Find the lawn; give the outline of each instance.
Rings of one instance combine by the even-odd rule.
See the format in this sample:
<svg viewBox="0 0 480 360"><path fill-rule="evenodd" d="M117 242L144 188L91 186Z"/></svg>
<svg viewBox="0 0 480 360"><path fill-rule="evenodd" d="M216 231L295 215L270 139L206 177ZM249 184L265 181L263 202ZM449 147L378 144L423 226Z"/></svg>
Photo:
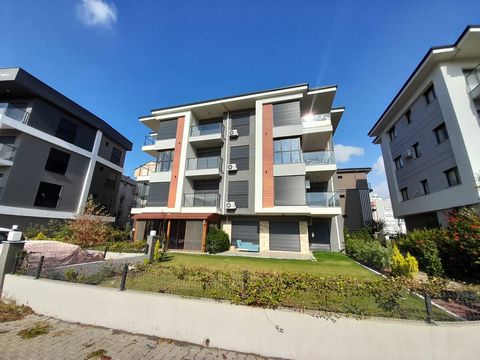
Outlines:
<svg viewBox="0 0 480 360"><path fill-rule="evenodd" d="M238 256L239 257L201 254L169 253L169 261L164 264L191 267L201 267L213 270L221 270L238 271L247 270L253 272L279 272L308 273L326 276L347 275L359 278L374 278L378 276L356 263L344 254L327 252L313 252L317 261L297 260L269 259Z"/></svg>

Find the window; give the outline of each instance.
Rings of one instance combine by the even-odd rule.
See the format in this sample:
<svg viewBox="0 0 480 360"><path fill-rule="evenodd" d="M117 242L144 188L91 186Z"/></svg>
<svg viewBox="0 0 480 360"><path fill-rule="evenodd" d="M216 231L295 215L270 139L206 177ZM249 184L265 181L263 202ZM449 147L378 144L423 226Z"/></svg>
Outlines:
<svg viewBox="0 0 480 360"><path fill-rule="evenodd" d="M244 114L240 114L234 115L232 116L231 125L231 130L236 129L238 132L239 136L248 136L249 134L250 115L251 114L248 113Z"/></svg>
<svg viewBox="0 0 480 360"><path fill-rule="evenodd" d="M436 96L433 85L431 85L424 94L425 100L426 98L427 105L432 103L436 98Z"/></svg>
<svg viewBox="0 0 480 360"><path fill-rule="evenodd" d="M401 156L399 156L394 159L394 161L396 170L398 170L402 168L403 168L403 161Z"/></svg>
<svg viewBox="0 0 480 360"><path fill-rule="evenodd" d="M390 141L393 141L397 136L396 129L394 125L388 132L389 137Z"/></svg>
<svg viewBox="0 0 480 360"><path fill-rule="evenodd" d="M166 150L164 151L159 151L158 153L158 157L156 169L157 172L162 172L171 171L173 162L174 154L174 150Z"/></svg>
<svg viewBox="0 0 480 360"><path fill-rule="evenodd" d="M302 162L302 159L300 147L300 138L288 138L284 139L274 140L274 164L287 164L298 163Z"/></svg>
<svg viewBox="0 0 480 360"><path fill-rule="evenodd" d="M74 143L76 136L78 128L78 125L75 124L67 119L61 118L55 134L55 136L61 139L71 143Z"/></svg>
<svg viewBox="0 0 480 360"><path fill-rule="evenodd" d="M449 138L448 133L444 122L442 124L433 130L435 134L437 142L437 144L443 143L445 141Z"/></svg>
<svg viewBox="0 0 480 360"><path fill-rule="evenodd" d="M337 178L339 179L343 179L343 176L342 175L338 175Z"/></svg>
<svg viewBox="0 0 480 360"><path fill-rule="evenodd" d="M411 109L410 109L406 111L405 115L407 123L408 124L410 124L412 120L411 119Z"/></svg>
<svg viewBox="0 0 480 360"><path fill-rule="evenodd" d="M45 170L51 171L57 173L64 175L66 172L69 162L70 154L64 152L51 147L49 154L45 167Z"/></svg>
<svg viewBox="0 0 480 360"><path fill-rule="evenodd" d="M430 192L429 185L427 179L425 179L420 182L422 187L423 193L425 195L429 194Z"/></svg>
<svg viewBox="0 0 480 360"><path fill-rule="evenodd" d="M116 147L112 147L112 150L110 160L113 163L117 165L120 165L122 155L122 151Z"/></svg>
<svg viewBox="0 0 480 360"><path fill-rule="evenodd" d="M402 201L405 201L409 199L408 196L408 188L404 188L400 190L401 196L402 197Z"/></svg>
<svg viewBox="0 0 480 360"><path fill-rule="evenodd" d="M448 185L450 187L455 186L461 184L461 182L457 167L454 167L444 172L446 176Z"/></svg>
<svg viewBox="0 0 480 360"><path fill-rule="evenodd" d="M230 181L228 191L228 201L234 201L237 208L248 208L248 181Z"/></svg>
<svg viewBox="0 0 480 360"><path fill-rule="evenodd" d="M62 186L50 183L44 182L40 182L39 188L38 188L36 196L34 203L34 206L53 208L56 208L59 199Z"/></svg>
<svg viewBox="0 0 480 360"><path fill-rule="evenodd" d="M231 147L230 158L230 163L234 163L237 165L237 169L240 170L248 170L249 168L249 146L247 145L245 146L241 146Z"/></svg>
<svg viewBox="0 0 480 360"><path fill-rule="evenodd" d="M412 145L412 146L415 158L419 158L421 155L421 154L419 150L419 144L418 142Z"/></svg>

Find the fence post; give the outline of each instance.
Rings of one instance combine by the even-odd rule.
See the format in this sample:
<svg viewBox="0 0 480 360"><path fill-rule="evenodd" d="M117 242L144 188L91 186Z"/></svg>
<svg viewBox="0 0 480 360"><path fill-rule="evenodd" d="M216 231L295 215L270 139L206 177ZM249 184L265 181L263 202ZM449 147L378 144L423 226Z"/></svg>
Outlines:
<svg viewBox="0 0 480 360"><path fill-rule="evenodd" d="M126 287L126 281L128 270L128 263L125 263L124 266L122 274L122 277L120 287L120 291L124 291Z"/></svg>
<svg viewBox="0 0 480 360"><path fill-rule="evenodd" d="M247 291L248 283L249 279L249 275L248 271L244 271L243 273L242 286L242 296L243 298L247 297L245 295Z"/></svg>
<svg viewBox="0 0 480 360"><path fill-rule="evenodd" d="M36 274L35 279L39 279L40 277L41 272L43 267L44 260L44 256L41 256L40 258L40 262L39 262Z"/></svg>
<svg viewBox="0 0 480 360"><path fill-rule="evenodd" d="M106 246L103 254L103 259L105 260L108 249L109 248L107 244Z"/></svg>
<svg viewBox="0 0 480 360"><path fill-rule="evenodd" d="M148 255L149 251L149 246L148 242L145 246L144 250L144 254L147 255Z"/></svg>
<svg viewBox="0 0 480 360"><path fill-rule="evenodd" d="M427 316L427 321L428 323L432 323L432 307L431 298L429 294L425 293L424 297L426 310Z"/></svg>
<svg viewBox="0 0 480 360"><path fill-rule="evenodd" d="M20 254L18 251L15 255L14 263L11 273L14 274L16 273L19 265L18 265Z"/></svg>

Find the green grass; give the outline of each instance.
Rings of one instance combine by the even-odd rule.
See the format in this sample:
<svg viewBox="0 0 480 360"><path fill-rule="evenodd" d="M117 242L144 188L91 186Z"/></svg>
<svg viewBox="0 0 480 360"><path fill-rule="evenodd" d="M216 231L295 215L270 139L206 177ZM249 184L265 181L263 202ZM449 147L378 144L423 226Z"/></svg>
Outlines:
<svg viewBox="0 0 480 360"><path fill-rule="evenodd" d="M356 263L344 254L327 252L313 252L317 261L299 260L268 259L237 256L226 256L199 254L169 253L169 260L164 264L191 267L201 267L216 270L240 271L244 270L264 272L281 272L308 273L326 276L346 275L359 278L374 278L378 276Z"/></svg>
<svg viewBox="0 0 480 360"><path fill-rule="evenodd" d="M30 339L38 336L43 335L48 333L52 327L50 324L43 322L37 322L37 323L32 326L32 327L19 331L18 334L22 339Z"/></svg>

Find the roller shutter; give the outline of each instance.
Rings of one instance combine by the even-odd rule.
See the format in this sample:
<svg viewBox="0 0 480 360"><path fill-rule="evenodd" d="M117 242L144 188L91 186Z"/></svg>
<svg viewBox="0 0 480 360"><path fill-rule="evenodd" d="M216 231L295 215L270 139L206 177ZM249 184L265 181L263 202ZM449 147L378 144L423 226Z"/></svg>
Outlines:
<svg viewBox="0 0 480 360"><path fill-rule="evenodd" d="M270 221L269 228L270 250L281 251L291 251L300 252L300 244L299 223L290 221Z"/></svg>
<svg viewBox="0 0 480 360"><path fill-rule="evenodd" d="M231 241L232 245L236 245L236 240L241 240L247 242L251 242L257 245L259 244L259 221L232 221L232 232Z"/></svg>

